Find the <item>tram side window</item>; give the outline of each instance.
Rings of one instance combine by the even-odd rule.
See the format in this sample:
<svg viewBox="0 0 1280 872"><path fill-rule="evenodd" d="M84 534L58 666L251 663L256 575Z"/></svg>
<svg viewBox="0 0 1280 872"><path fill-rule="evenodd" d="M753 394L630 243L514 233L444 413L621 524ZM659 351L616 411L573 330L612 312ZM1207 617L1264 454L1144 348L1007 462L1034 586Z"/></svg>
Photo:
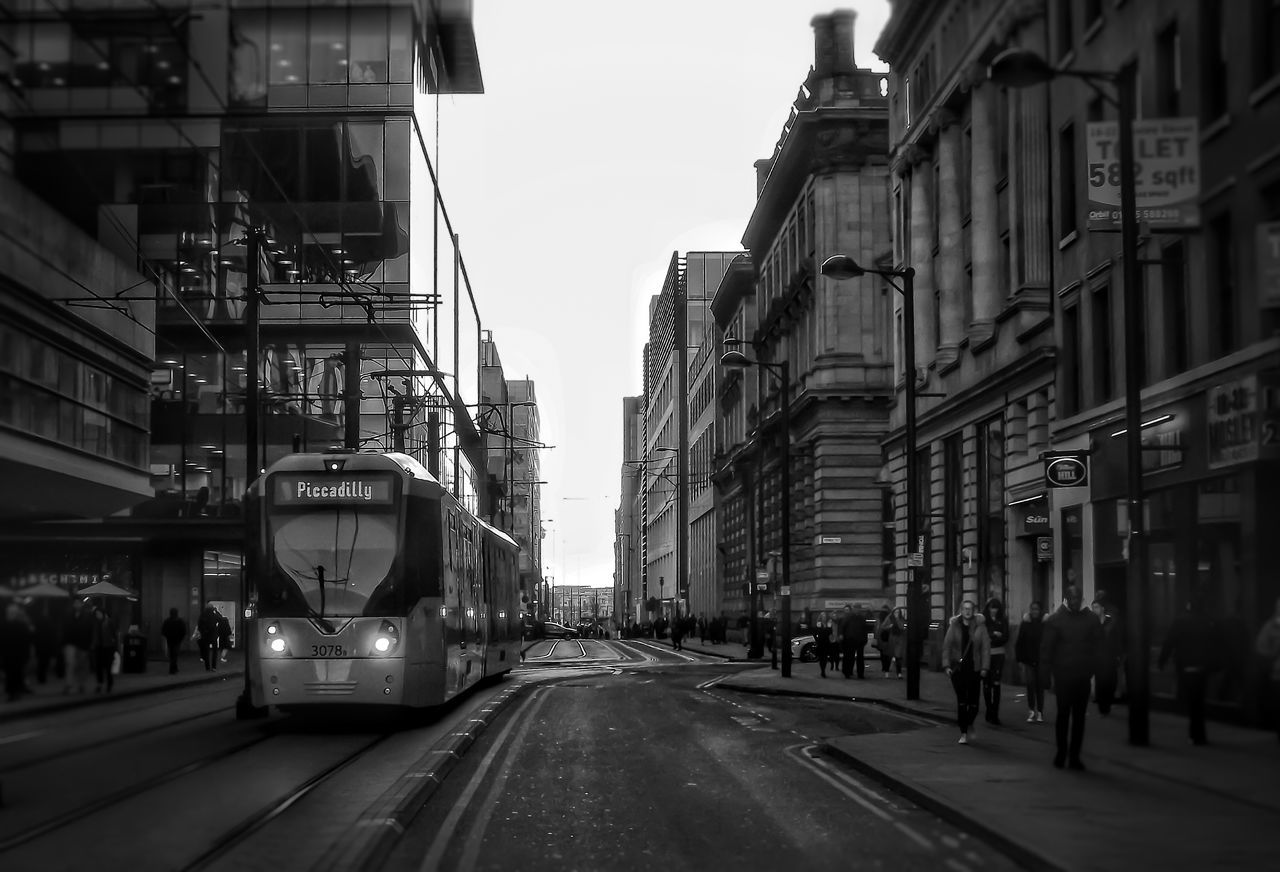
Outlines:
<svg viewBox="0 0 1280 872"><path fill-rule="evenodd" d="M419 497L410 497L408 508L406 546L405 550L406 602L412 604L422 597L439 597L441 593L441 582L444 560L444 547L439 502Z"/></svg>

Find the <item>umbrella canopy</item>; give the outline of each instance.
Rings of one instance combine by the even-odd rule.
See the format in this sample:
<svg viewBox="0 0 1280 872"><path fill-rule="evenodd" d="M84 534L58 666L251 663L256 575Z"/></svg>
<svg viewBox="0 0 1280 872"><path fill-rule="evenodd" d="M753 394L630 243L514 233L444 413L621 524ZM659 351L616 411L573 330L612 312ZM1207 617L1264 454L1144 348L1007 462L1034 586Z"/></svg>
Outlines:
<svg viewBox="0 0 1280 872"><path fill-rule="evenodd" d="M87 597L110 597L125 598L131 600L136 600L136 596L127 590L107 581L100 581L79 590L76 596Z"/></svg>
<svg viewBox="0 0 1280 872"><path fill-rule="evenodd" d="M14 590L14 594L19 597L46 598L68 598L72 595L65 589L47 582L42 582L35 585Z"/></svg>

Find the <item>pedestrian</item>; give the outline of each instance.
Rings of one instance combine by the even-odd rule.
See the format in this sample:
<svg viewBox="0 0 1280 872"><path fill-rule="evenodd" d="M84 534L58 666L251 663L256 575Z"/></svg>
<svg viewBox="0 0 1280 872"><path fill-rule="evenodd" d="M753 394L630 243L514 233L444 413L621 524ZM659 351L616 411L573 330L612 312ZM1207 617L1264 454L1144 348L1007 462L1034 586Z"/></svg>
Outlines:
<svg viewBox="0 0 1280 872"><path fill-rule="evenodd" d="M700 642L705 643L708 637L708 624L704 614L700 613L697 620L697 634Z"/></svg>
<svg viewBox="0 0 1280 872"><path fill-rule="evenodd" d="M820 671L820 676L825 678L827 665L830 657L831 637L832 632L828 612L821 612L814 628L815 651Z"/></svg>
<svg viewBox="0 0 1280 872"><path fill-rule="evenodd" d="M887 619L888 625L888 635L891 665L896 672L897 679L902 679L903 675L902 671L906 656L906 644L907 640L906 625L906 611L904 607L898 607L892 611ZM886 672L885 677L889 677L890 673Z"/></svg>
<svg viewBox="0 0 1280 872"><path fill-rule="evenodd" d="M1040 601L1032 601L1019 626L1015 647L1016 662L1022 666L1028 710L1027 722L1043 723L1044 677L1040 664L1040 650L1043 634L1043 609Z"/></svg>
<svg viewBox="0 0 1280 872"><path fill-rule="evenodd" d="M206 604L197 620L197 627L194 635L197 642L201 658L205 671L216 670L217 666L216 653L218 620L219 614L211 602Z"/></svg>
<svg viewBox="0 0 1280 872"><path fill-rule="evenodd" d="M676 618L673 622L672 620L670 634L673 646L673 650L682 650L682 643L685 628L683 619Z"/></svg>
<svg viewBox="0 0 1280 872"><path fill-rule="evenodd" d="M232 627L228 617L219 612L217 630L217 634L219 657L220 662L226 663L228 658L231 647Z"/></svg>
<svg viewBox="0 0 1280 872"><path fill-rule="evenodd" d="M171 608L168 617L163 623L161 629L161 635L165 639L169 658L169 674L176 674L178 670L178 655L182 641L186 638L187 628L186 622L179 618L178 608Z"/></svg>
<svg viewBox="0 0 1280 872"><path fill-rule="evenodd" d="M16 603L11 603L6 607L3 620L0 624L0 664L5 676L5 687L6 699L11 702L16 701L25 693L29 691L25 683L25 672L34 640L34 631L30 621L21 606Z"/></svg>
<svg viewBox="0 0 1280 872"><path fill-rule="evenodd" d="M847 679L851 678L856 671L857 678L863 679L865 670L864 651L869 630L867 620L861 611L855 611L851 605L845 604L840 628L842 665L842 674Z"/></svg>
<svg viewBox="0 0 1280 872"><path fill-rule="evenodd" d="M989 724L1000 726L999 710L1001 698L1001 682L1005 659L1005 647L1009 634L1008 623L1003 602L999 598L993 597L986 602L983 618L983 624L988 636L990 645L990 665L981 685L986 709L985 719Z"/></svg>
<svg viewBox="0 0 1280 872"><path fill-rule="evenodd" d="M1116 696L1124 651L1123 632L1119 619L1114 611L1105 591L1098 591L1095 595L1091 608L1099 621L1102 629L1102 638L1094 685L1094 694L1099 713L1104 716L1109 715Z"/></svg>
<svg viewBox="0 0 1280 872"><path fill-rule="evenodd" d="M988 675L990 667L990 639L986 629L984 617L976 614L976 602L966 598L962 603L960 612L951 618L942 644L942 663L945 674L951 679L957 700L957 721L960 732L959 744L971 744L977 736L973 728L979 709L979 687Z"/></svg>
<svg viewBox="0 0 1280 872"><path fill-rule="evenodd" d="M58 642L57 627L45 608L41 608L31 619L34 636L33 641L36 661L36 682L42 685L47 683L50 664L55 660L57 654Z"/></svg>
<svg viewBox="0 0 1280 872"><path fill-rule="evenodd" d="M884 678L889 678L889 671L893 656L890 634L890 625L889 620L892 610L889 604L885 604L878 613L875 620L875 640L873 644L877 648Z"/></svg>
<svg viewBox="0 0 1280 872"><path fill-rule="evenodd" d="M65 680L63 694L69 694L75 688L77 693L84 694L90 667L90 658L93 641L94 625L93 615L83 600L77 599L64 619L62 636L65 667Z"/></svg>
<svg viewBox="0 0 1280 872"><path fill-rule="evenodd" d="M1273 725L1277 732L1277 737L1280 738L1280 596L1275 602L1273 615L1263 624L1255 640L1255 652L1262 659L1263 674L1267 681L1267 689L1265 700Z"/></svg>
<svg viewBox="0 0 1280 872"><path fill-rule="evenodd" d="M1100 623L1092 611L1083 608L1083 598L1078 586L1070 584L1065 591L1064 602L1044 623L1040 659L1043 667L1051 677L1057 702L1055 727L1056 753L1052 765L1061 769L1065 764L1077 772L1086 770L1081 758L1086 712L1088 707L1090 686L1102 641L1102 631Z"/></svg>
<svg viewBox="0 0 1280 872"><path fill-rule="evenodd" d="M1213 621L1207 615L1199 598L1194 598L1187 605L1185 611L1174 621L1167 634L1158 657L1157 668L1162 670L1172 656L1178 679L1178 694L1188 714L1190 742L1195 745L1207 745L1205 725L1205 699L1209 675L1215 670L1219 657L1219 641Z"/></svg>
<svg viewBox="0 0 1280 872"><path fill-rule="evenodd" d="M92 641L92 656L96 677L95 693L102 693L104 684L109 694L113 688L114 673L118 668L114 662L119 653L120 637L116 620L100 607L95 607L93 611L94 623Z"/></svg>

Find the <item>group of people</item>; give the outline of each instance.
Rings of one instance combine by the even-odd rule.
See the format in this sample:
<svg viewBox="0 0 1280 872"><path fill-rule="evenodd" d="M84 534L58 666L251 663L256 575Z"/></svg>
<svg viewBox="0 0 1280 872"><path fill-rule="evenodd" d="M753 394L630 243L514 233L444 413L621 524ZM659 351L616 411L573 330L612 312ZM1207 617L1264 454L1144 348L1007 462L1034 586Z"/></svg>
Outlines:
<svg viewBox="0 0 1280 872"><path fill-rule="evenodd" d="M51 669L64 679L63 694L85 693L90 674L96 679L95 692L111 692L121 665L121 635L118 622L102 605L77 598L60 621L43 609L31 616L19 603L11 602L5 607L3 623L0 623L0 660L5 676L5 698L11 702L34 692L27 680L28 667L34 652L36 682L44 685L48 680Z"/></svg>
<svg viewBox="0 0 1280 872"><path fill-rule="evenodd" d="M95 693L111 693L114 688L114 677L121 670L123 637L117 618L101 603L75 599L61 617L44 606L30 613L15 601L6 604L0 624L0 668L4 672L6 700L15 701L35 691L28 682L28 672L34 671L35 683L42 685L48 682L51 672L63 681L62 694L85 694L90 678L95 679ZM213 670L224 661L230 648L232 631L230 620L211 604L207 604L199 617L195 636L205 670ZM187 626L173 607L160 629L168 647L170 674L178 672L178 653L187 636Z"/></svg>
<svg viewBox="0 0 1280 872"><path fill-rule="evenodd" d="M1092 693L1100 715L1108 716L1115 701L1122 672L1125 647L1122 625L1105 593L1100 590L1087 610L1079 586L1067 586L1062 605L1047 618L1040 602L1031 603L1018 631L1013 653L1024 674L1029 722L1043 722L1044 691L1051 686L1057 699L1054 767L1084 771L1081 756L1086 715ZM1000 686L1009 627L1002 601L992 597L980 615L973 600L963 601L959 614L951 618L942 645L942 667L951 680L956 697L960 745L972 743L976 738L973 725L980 710L979 687L988 723L999 725ZM1222 667L1223 634L1198 599L1193 599L1168 629L1155 665L1162 670L1171 661L1177 673L1178 693L1188 716L1189 740L1194 745L1206 745L1205 700L1210 675ZM1280 732L1280 600L1274 617L1262 628L1255 645L1258 654L1269 661L1273 704Z"/></svg>
<svg viewBox="0 0 1280 872"><path fill-rule="evenodd" d="M906 621L904 608L891 609L887 606L876 616L870 616L864 611L847 604L834 616L827 612L820 613L813 629L817 659L822 677L826 677L827 669L840 669L845 679L865 677L865 650L868 638L874 633L873 647L877 649L884 677L889 679L892 668L896 668L896 675L900 680L906 653Z"/></svg>

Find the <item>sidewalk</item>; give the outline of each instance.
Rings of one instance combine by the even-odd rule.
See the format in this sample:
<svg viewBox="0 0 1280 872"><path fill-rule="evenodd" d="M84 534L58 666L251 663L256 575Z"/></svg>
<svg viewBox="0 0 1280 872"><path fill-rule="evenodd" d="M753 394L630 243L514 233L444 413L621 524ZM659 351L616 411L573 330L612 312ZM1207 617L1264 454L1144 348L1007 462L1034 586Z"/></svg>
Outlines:
<svg viewBox="0 0 1280 872"><path fill-rule="evenodd" d="M1090 705L1083 752L1087 773L1053 769L1055 698L1048 694L1044 724L1027 724L1021 687L1005 685L1001 707L1002 728L990 726L979 716L976 745L958 746L954 700L949 680L943 673L922 670L919 700L907 701L905 680L883 679L877 659L868 661L865 679L846 679L830 670L824 680L816 664L793 661L790 679L765 664L720 681L719 686L747 692L849 699L872 703L937 721L940 726L904 732L837 737L828 741L829 752L951 822L1002 848L1029 869L1090 870L1263 868L1272 860L1265 848L1280 817L1280 792L1274 788L1280 769L1280 746L1274 733L1209 722L1207 747L1190 746L1185 717L1157 711L1149 714L1149 747L1136 747L1128 742L1128 709L1120 705L1105 719ZM695 640L684 647L708 654L746 659L742 645L706 645Z"/></svg>
<svg viewBox="0 0 1280 872"><path fill-rule="evenodd" d="M168 660L147 660L144 673L121 673L114 676L112 693L95 693L96 680L90 672L85 694L63 694L64 681L50 674L46 684L39 686L31 676L29 683L34 692L13 702L0 702L0 723L29 718L55 711L211 682L243 679L243 656L239 650L228 651L228 662L219 664L217 671L205 672L195 651L181 654L179 660L179 672L171 676L168 671Z"/></svg>

